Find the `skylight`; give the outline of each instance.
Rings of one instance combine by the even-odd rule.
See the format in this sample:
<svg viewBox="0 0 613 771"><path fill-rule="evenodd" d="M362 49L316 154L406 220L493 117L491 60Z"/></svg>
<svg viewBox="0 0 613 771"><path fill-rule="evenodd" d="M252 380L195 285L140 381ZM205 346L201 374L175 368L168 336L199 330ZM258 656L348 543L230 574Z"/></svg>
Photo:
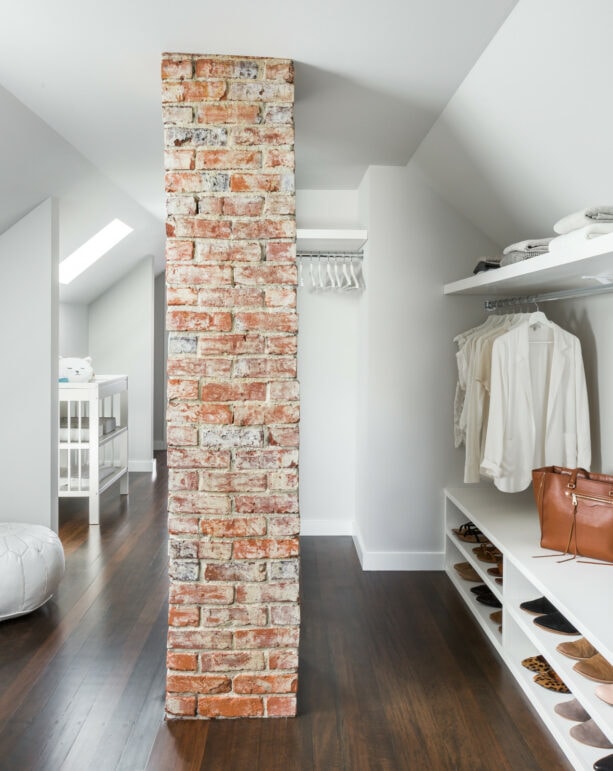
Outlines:
<svg viewBox="0 0 613 771"><path fill-rule="evenodd" d="M98 232L62 261L59 266L59 281L63 284L68 284L100 258L134 229L117 219L115 219Z"/></svg>

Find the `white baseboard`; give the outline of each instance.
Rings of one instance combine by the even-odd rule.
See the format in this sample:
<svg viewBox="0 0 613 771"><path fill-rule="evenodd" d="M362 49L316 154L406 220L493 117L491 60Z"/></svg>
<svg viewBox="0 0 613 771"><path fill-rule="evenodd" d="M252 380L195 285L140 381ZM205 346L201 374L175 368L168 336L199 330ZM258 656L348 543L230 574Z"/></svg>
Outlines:
<svg viewBox="0 0 613 771"><path fill-rule="evenodd" d="M444 552L421 552L371 551L365 549L360 534L356 531L353 535L354 544L363 571L407 571L444 570Z"/></svg>
<svg viewBox="0 0 613 771"><path fill-rule="evenodd" d="M154 440L153 444L153 448L154 450L163 451L167 450L167 445L165 440Z"/></svg>
<svg viewBox="0 0 613 771"><path fill-rule="evenodd" d="M344 536L353 535L354 529L352 520L318 519L306 519L302 518L301 523L300 534L304 536Z"/></svg>
<svg viewBox="0 0 613 771"><path fill-rule="evenodd" d="M130 459L128 462L128 468L129 472L138 472L155 473L156 469L156 459L145 459L141 460L137 459Z"/></svg>

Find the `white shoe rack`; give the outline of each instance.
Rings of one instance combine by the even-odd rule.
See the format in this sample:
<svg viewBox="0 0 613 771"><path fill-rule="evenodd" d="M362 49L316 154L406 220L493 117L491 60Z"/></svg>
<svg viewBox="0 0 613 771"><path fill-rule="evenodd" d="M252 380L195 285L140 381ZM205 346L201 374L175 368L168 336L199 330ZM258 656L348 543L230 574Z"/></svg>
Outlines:
<svg viewBox="0 0 613 771"><path fill-rule="evenodd" d="M555 556L538 559L536 555L551 555L555 553L539 548L540 532L537 512L531 490L518 494L504 494L489 485L445 489L446 553L446 572L484 632L517 681L573 767L579 771L591 769L596 760L613 753L613 749L598 749L581 744L570 736L570 729L575 723L560 717L553 711L556 703L576 698L613 743L613 708L594 695L597 684L572 670L575 661L559 653L555 648L560 642L576 640L583 636L609 661L613 663L613 617L610 588L613 584L613 566L583 564L573 561L560 563ZM468 521L472 521L503 554L503 585L497 584L487 570L494 564L480 561L472 550L475 545L458 539L451 530ZM560 635L540 629L533 622L535 617L521 610L519 604L544 596L580 631L578 636ZM502 603L503 620L501 634L489 615L497 609L479 603L469 589L477 584L462 579L453 566L459 562L469 562ZM521 666L522 659L541 653L569 688L572 694L560 694L549 691L533 682L534 673Z"/></svg>

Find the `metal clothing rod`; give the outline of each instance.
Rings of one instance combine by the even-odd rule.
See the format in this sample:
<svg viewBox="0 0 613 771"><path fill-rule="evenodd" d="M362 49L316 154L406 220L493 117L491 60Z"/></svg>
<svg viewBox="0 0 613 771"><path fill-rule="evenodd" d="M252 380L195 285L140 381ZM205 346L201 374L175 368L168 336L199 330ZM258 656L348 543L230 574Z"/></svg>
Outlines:
<svg viewBox="0 0 613 771"><path fill-rule="evenodd" d="M520 305L553 301L599 295L613 291L613 282L593 287L554 291L550 292L530 295L501 298L492 298L485 301L484 306L486 310L493 310L499 308Z"/></svg>
<svg viewBox="0 0 613 771"><path fill-rule="evenodd" d="M300 251L296 254L298 258L316 259L320 258L331 259L363 259L363 252L310 252Z"/></svg>

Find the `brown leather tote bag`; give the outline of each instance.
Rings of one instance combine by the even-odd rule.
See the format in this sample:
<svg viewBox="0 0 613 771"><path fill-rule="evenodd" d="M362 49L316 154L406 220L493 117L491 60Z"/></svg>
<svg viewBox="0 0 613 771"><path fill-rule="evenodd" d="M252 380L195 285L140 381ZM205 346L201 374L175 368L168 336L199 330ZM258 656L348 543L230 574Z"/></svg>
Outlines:
<svg viewBox="0 0 613 771"><path fill-rule="evenodd" d="M571 469L555 466L550 466L532 470L533 487L541 528L541 547L574 556L580 556L613 563L613 476L591 473L579 468Z"/></svg>

